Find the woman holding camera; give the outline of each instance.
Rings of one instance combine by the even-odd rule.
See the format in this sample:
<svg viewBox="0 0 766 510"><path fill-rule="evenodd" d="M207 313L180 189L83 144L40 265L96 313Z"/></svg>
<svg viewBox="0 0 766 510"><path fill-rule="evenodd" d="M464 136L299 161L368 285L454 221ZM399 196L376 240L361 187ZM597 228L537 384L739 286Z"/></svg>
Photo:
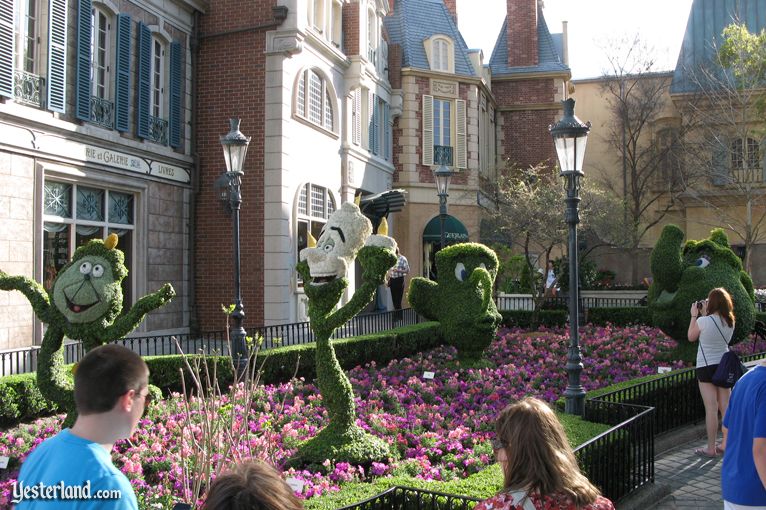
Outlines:
<svg viewBox="0 0 766 510"><path fill-rule="evenodd" d="M735 320L731 295L723 288L716 288L711 290L706 300L693 303L690 310L691 317L687 335L690 342L699 341L696 363L696 375L705 410L705 417L707 437L707 447L695 450L695 454L706 457L716 457L724 452L716 442L719 423L718 413L724 417L732 389L714 386L712 378L723 355L727 350L734 331Z"/></svg>

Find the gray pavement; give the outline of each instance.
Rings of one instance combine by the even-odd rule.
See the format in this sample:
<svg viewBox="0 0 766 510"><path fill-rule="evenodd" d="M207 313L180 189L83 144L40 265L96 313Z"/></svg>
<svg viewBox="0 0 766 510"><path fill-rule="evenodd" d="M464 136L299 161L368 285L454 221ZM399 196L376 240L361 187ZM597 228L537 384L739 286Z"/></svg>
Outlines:
<svg viewBox="0 0 766 510"><path fill-rule="evenodd" d="M655 484L668 484L671 493L653 506L647 506L656 510L689 509L722 510L723 506L720 482L722 457L710 458L697 456L693 451L697 448L704 448L707 442L703 437L679 445L667 451L656 458L655 465Z"/></svg>

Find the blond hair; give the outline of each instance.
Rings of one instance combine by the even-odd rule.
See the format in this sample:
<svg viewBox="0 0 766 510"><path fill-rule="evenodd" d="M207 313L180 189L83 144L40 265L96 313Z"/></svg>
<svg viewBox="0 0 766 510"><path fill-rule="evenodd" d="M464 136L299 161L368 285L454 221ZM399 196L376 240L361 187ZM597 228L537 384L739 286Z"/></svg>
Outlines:
<svg viewBox="0 0 766 510"><path fill-rule="evenodd" d="M555 414L545 402L535 398L529 397L506 407L500 414L496 423L497 437L503 445L508 462L504 467L504 489L509 491L524 490L545 495L563 494L569 497L578 508L593 503L601 493L580 471L574 453L568 442L563 428Z"/></svg>

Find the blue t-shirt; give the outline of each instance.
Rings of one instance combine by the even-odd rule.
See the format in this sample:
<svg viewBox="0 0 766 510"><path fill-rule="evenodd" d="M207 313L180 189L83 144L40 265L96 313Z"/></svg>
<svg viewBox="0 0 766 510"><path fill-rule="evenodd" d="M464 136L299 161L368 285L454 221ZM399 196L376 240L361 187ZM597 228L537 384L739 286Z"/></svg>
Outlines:
<svg viewBox="0 0 766 510"><path fill-rule="evenodd" d="M114 466L109 452L99 444L73 435L69 429L64 429L55 436L44 441L23 462L16 485L13 489L11 496L14 501L19 494L27 497L15 506L17 510L54 509L82 510L91 509L120 510L139 510L136 497L127 477Z"/></svg>
<svg viewBox="0 0 766 510"><path fill-rule="evenodd" d="M766 491L758 475L753 458L753 438L766 438L766 366L756 365L735 384L723 422L728 431L725 453L722 466L722 493L724 501L747 506L766 506Z"/></svg>

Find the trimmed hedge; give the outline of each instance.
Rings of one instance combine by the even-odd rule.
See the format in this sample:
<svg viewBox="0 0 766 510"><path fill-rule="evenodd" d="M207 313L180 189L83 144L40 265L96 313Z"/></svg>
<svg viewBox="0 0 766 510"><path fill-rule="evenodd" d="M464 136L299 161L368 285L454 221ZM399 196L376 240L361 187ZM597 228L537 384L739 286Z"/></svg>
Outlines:
<svg viewBox="0 0 766 510"><path fill-rule="evenodd" d="M503 318L502 324L507 327L515 327L528 328L540 326L553 327L563 327L566 325L568 313L566 310L538 310L537 324L533 324L533 311L523 310L504 310L500 312Z"/></svg>
<svg viewBox="0 0 766 510"><path fill-rule="evenodd" d="M332 341L340 366L347 370L373 361L379 364L434 348L443 343L439 330L439 323L428 322L398 328L380 333ZM27 373L0 378L0 426L10 426L20 422L52 414L59 410L57 406L43 397L36 385L36 373ZM267 384L288 381L297 372L296 376L312 380L316 374L314 365L315 355L315 343L270 349L259 353L256 366L263 369L260 382ZM144 358L150 370L150 383L162 389L164 393L182 390L180 371L184 364L182 355L148 356ZM207 360L216 364L215 369L220 386L228 386L233 380L230 357L226 356L207 356ZM191 379L187 378L187 389L192 386ZM209 370L212 375L213 365L209 364ZM199 358L199 355L190 355L189 358Z"/></svg>
<svg viewBox="0 0 766 510"><path fill-rule="evenodd" d="M615 307L613 308L589 308L587 314L587 321L593 324L603 326L609 323L615 326L621 327L636 324L651 325L651 313L648 307Z"/></svg>

